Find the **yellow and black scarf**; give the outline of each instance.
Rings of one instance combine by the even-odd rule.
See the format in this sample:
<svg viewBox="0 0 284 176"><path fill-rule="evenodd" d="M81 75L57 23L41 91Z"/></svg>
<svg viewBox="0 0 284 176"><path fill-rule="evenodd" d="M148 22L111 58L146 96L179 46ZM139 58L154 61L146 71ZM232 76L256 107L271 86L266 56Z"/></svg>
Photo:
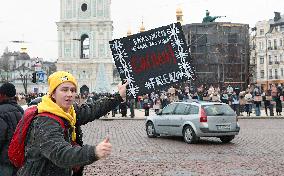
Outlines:
<svg viewBox="0 0 284 176"><path fill-rule="evenodd" d="M54 114L67 120L69 123L72 129L73 129L72 134L72 141L75 141L76 139L75 125L76 123L76 114L73 105L71 107L69 111L69 113L67 113L60 107L54 102L52 100L49 95L46 95L42 97L42 102L38 104L38 113L48 112Z"/></svg>

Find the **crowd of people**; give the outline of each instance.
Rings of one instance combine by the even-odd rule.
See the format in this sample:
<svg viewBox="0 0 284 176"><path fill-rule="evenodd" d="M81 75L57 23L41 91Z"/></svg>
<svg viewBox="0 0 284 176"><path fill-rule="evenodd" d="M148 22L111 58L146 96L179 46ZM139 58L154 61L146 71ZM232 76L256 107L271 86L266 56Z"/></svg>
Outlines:
<svg viewBox="0 0 284 176"><path fill-rule="evenodd" d="M276 116L281 116L282 111L283 93L283 89L282 85L276 85L272 84L269 89L265 91L258 86L254 85L248 85L248 87L242 90L238 87L234 87L230 85L222 88L218 87L202 85L195 89L191 87L187 86L182 87L177 86L175 87L173 86L168 89L164 91L160 91L154 92L140 96L135 99L128 99L125 106L115 108L117 112L121 112L121 109L126 109L128 106L130 109L136 108L145 110L145 116L149 116L149 109L154 109L156 112L163 108L170 103L176 101L189 101L194 99L203 101L207 101L220 102L228 104L235 111L238 116L251 116L253 112L257 116L265 115L268 116L274 116L276 111ZM261 114L261 109L264 109L265 114ZM125 113L121 116L126 116ZM133 116L131 112L131 117Z"/></svg>
<svg viewBox="0 0 284 176"><path fill-rule="evenodd" d="M261 108L264 108L266 116L274 116L274 110L276 111L276 115L281 116L282 110L283 93L283 89L282 85L278 85L272 84L268 90L264 91L259 86L253 85L249 85L246 89L242 90L238 87L234 87L230 85L221 89L220 87L209 86L209 87L202 85L196 89L190 88L186 85L183 89L171 87L166 91L154 92L149 95L141 96L137 98L138 106L141 108L145 102L151 102L149 106L153 108L156 111L164 107L168 104L174 101L189 101L195 99L205 101L222 102L228 104L235 111L238 116L251 116L253 109L256 116L265 115L261 113Z"/></svg>
<svg viewBox="0 0 284 176"><path fill-rule="evenodd" d="M223 102L230 105L237 114L239 116L251 116L253 112L257 116L263 115L270 116L275 116L273 115L281 116L282 114L283 88L281 84L278 85L272 84L269 89L265 91L257 85L248 85L248 87L242 90L238 87L234 87L230 85L222 88L218 87L202 85L196 88L190 87L186 85L184 86L172 86L166 90L163 90L139 96L135 99L128 99L115 108L110 112L114 118L117 114L121 114L121 117L128 117L135 118L135 109L144 109L145 116L148 116L151 108L156 112L163 108L168 104L175 101L188 101L192 99L207 101ZM85 104L90 104L102 98L112 97L112 93L89 93L77 94L75 98L75 102L80 105ZM29 102L37 97L41 97L45 94L39 93L40 94L33 93L26 95L20 93L16 95L19 104L24 104ZM261 114L261 109L264 109L265 114ZM131 114L127 114L129 108Z"/></svg>
<svg viewBox="0 0 284 176"><path fill-rule="evenodd" d="M282 115L283 88L280 84L278 85L272 84L269 89L265 91L257 85L248 85L248 87L242 90L238 87L234 87L230 85L222 88L218 87L202 85L196 88L191 87L186 85L182 87L180 86L173 86L167 89L139 96L135 99L128 99L112 110L112 114L113 118L117 114L121 114L121 117L128 117L127 110L131 110L129 116L134 119L135 113L134 109L144 109L145 116L149 116L149 110L153 108L156 112L163 108L168 104L175 101L188 101L192 99L207 101L223 102L230 105L237 114L239 116L251 116L253 112L256 116L265 115L267 116ZM113 95L109 93L94 93L77 94L75 100L80 105L85 103L87 104L91 104L101 98L110 97ZM34 98L43 96L43 94L33 94L25 95L17 93L18 101L23 100L28 103ZM261 114L261 109L265 109L265 114Z"/></svg>

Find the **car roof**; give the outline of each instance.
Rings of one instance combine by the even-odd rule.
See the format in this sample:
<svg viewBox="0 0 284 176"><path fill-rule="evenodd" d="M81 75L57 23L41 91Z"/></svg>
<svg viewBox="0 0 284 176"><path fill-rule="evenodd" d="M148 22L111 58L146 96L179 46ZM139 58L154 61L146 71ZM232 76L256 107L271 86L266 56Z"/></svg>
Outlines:
<svg viewBox="0 0 284 176"><path fill-rule="evenodd" d="M197 106L202 105L210 105L219 104L223 104L225 103L217 102L212 102L206 101L195 100L191 101L186 101L172 102L175 103L186 104L190 104L199 105Z"/></svg>
<svg viewBox="0 0 284 176"><path fill-rule="evenodd" d="M31 100L31 102L27 105L31 106L32 105L36 105L42 101L42 97L36 97L35 99Z"/></svg>

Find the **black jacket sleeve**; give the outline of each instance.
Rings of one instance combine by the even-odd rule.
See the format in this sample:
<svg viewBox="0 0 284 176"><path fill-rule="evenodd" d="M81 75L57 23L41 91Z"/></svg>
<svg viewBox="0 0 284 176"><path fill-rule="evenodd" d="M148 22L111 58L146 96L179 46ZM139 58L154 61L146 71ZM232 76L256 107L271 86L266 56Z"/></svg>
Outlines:
<svg viewBox="0 0 284 176"><path fill-rule="evenodd" d="M76 112L77 118L76 126L85 125L85 124L101 117L105 115L113 109L117 107L123 100L121 96L119 94L115 94L113 97L109 98L103 98L96 101L92 104L88 105L87 104L83 104Z"/></svg>
<svg viewBox="0 0 284 176"><path fill-rule="evenodd" d="M0 151L2 151L2 148L6 139L7 139L7 128L8 128L6 123L1 117L0 119Z"/></svg>

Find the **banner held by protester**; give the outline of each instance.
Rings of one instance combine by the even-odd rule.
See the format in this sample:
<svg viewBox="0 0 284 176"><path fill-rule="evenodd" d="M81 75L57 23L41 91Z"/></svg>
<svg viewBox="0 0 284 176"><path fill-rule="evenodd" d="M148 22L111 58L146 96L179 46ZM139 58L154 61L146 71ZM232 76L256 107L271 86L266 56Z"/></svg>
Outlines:
<svg viewBox="0 0 284 176"><path fill-rule="evenodd" d="M194 69L191 64L191 60L180 22L172 24L122 38L113 40L109 42L113 57L121 79L123 80L127 80L129 84L128 86L127 95L135 98L140 95L162 89L176 83L195 78Z"/></svg>

